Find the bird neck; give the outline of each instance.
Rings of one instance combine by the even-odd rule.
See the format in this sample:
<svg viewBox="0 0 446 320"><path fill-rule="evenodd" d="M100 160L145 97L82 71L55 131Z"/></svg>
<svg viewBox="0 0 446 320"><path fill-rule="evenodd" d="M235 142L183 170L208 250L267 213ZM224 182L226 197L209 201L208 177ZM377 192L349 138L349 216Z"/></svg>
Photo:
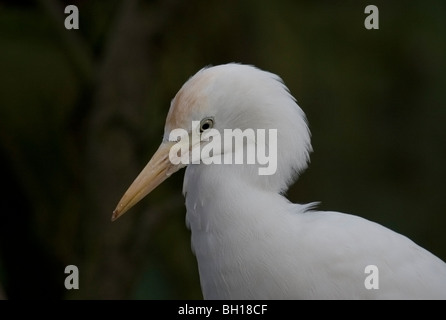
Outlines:
<svg viewBox="0 0 446 320"><path fill-rule="evenodd" d="M249 285L250 278L245 274L266 274L264 268L268 268L269 264L265 261L259 261L259 252L267 252L267 255L260 255L261 259L273 256L283 248L287 246L288 240L291 236L290 231L297 234L303 233L298 223L295 228L289 228L292 218L300 206L291 203L279 193L263 187L253 184L252 180L246 179L236 170L222 166L204 166L199 165L187 167L184 183L184 189L187 210L186 221L191 231L191 241L192 249L197 259L204 298L212 299L245 298L250 295L233 295L234 291L242 294Z"/></svg>
<svg viewBox="0 0 446 320"><path fill-rule="evenodd" d="M278 208L291 206L290 202L280 194L276 185L268 180L269 176L259 176L253 173L256 168L248 169L242 165L197 165L186 168L183 191L186 199L187 215L187 222L192 232L216 232L220 233L230 229L234 230L243 225L249 226L254 221L258 223L263 220L276 219L275 212Z"/></svg>

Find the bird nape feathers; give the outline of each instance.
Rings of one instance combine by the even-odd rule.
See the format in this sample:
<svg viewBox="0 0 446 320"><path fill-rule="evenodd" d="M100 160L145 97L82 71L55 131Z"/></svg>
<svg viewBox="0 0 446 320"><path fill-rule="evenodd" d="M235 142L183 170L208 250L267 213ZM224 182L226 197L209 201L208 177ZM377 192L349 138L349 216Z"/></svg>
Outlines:
<svg viewBox="0 0 446 320"><path fill-rule="evenodd" d="M114 221L180 168L186 167L183 190L187 210L186 221L191 231L192 248L197 258L202 291L205 299L446 299L446 264L441 260L409 239L378 224L356 216L337 212L317 211L312 204L293 204L282 195L307 166L311 150L310 134L304 113L279 77L251 66L231 63L202 69L185 83L172 101L166 120L164 136L161 145L152 158L124 195L113 214ZM244 134L238 146L216 145L227 131ZM258 151L269 147L271 163L261 162ZM271 165L272 174L259 174L267 165ZM238 157L243 163L230 162ZM260 136L268 131L269 139Z"/></svg>

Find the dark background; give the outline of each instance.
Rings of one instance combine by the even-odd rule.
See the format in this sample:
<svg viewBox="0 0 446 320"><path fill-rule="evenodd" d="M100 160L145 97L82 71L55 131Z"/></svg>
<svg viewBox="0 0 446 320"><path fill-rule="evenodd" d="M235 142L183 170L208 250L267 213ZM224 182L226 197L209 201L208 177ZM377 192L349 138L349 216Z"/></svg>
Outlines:
<svg viewBox="0 0 446 320"><path fill-rule="evenodd" d="M131 211L114 223L110 222L111 214L120 197L159 145L170 101L184 82L203 66L232 62L252 64L281 76L308 116L314 150L310 167L287 193L292 202L321 201L320 209L352 213L380 223L407 236L446 261L446 129L446 5L444 1L317 1L175 1L98 0L71 1L41 0L37 1L0 1L0 171L2 183L0 219L0 297L38 299L140 299L201 298L197 266L190 249L190 235L184 224L184 201L181 194L183 170L168 180ZM66 30L64 9L67 4L77 4L80 14L80 30ZM80 289L67 291L64 286L66 265L76 265L80 272ZM369 3L379 7L379 30L366 30L364 9Z"/></svg>

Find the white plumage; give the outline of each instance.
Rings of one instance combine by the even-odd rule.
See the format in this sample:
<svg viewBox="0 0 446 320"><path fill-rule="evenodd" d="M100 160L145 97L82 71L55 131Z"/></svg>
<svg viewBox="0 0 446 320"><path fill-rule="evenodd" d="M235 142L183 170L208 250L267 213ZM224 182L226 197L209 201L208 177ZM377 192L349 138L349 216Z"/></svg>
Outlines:
<svg viewBox="0 0 446 320"><path fill-rule="evenodd" d="M446 299L446 263L407 238L380 225L356 216L335 212L316 211L313 204L302 205L290 203L282 194L307 165L311 150L310 135L304 114L278 76L247 65L228 64L203 69L187 81L173 100L167 117L163 142L153 158L126 192L114 212L113 220L121 215L173 173L185 165L173 165L169 160L169 149L178 141L169 141L169 135L175 128L184 128L190 136L192 122L212 117L214 129L277 129L277 172L272 175L258 175L258 165L238 164L191 164L186 167L184 183L187 213L186 220L192 235L192 248L197 258L203 295L207 299ZM368 276L364 269L369 265L377 266L379 289L368 289L365 283ZM191 150L202 147L205 142L187 147Z"/></svg>

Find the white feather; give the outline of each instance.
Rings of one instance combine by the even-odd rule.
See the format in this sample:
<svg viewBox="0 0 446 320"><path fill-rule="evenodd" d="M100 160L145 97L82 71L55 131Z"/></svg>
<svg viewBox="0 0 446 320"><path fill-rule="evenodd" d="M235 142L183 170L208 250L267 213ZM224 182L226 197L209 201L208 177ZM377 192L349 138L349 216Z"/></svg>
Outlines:
<svg viewBox="0 0 446 320"><path fill-rule="evenodd" d="M306 205L292 204L282 194L307 165L311 150L310 135L304 114L278 76L246 65L230 64L201 70L184 85L182 94L189 103L174 100L170 115L182 109L181 121L172 121L186 126L191 121L213 116L216 129L278 129L278 168L276 174L269 176L259 176L255 165L189 165L186 170L184 184L187 212L186 220L192 234L192 246L197 258L203 295L209 299L446 299L446 264L442 261L407 238L380 225L355 216L336 212L324 212L313 210L313 204ZM367 289L365 283L367 276L364 269L368 265L375 265L379 271L379 289ZM166 134L174 127L168 120Z"/></svg>

